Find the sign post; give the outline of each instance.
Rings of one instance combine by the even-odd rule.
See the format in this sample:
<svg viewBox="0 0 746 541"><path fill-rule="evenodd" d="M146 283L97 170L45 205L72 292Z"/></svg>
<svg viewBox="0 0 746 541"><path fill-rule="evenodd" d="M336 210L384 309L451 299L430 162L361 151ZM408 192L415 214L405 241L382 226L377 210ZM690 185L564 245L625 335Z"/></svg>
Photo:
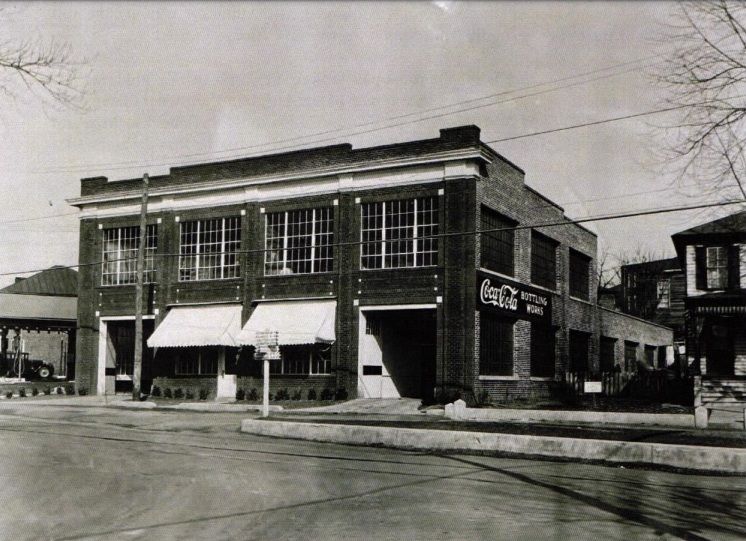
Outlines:
<svg viewBox="0 0 746 541"><path fill-rule="evenodd" d="M268 417L269 413L269 387L270 369L269 360L280 360L279 341L278 331L267 330L263 331L257 331L256 336L255 360L263 360L263 387L262 410L262 417Z"/></svg>

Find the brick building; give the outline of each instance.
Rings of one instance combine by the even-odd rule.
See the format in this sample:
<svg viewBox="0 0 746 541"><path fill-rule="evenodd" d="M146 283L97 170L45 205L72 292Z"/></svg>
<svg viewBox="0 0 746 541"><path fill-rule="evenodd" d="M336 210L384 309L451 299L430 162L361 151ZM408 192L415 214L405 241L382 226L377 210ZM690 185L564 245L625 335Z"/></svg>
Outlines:
<svg viewBox="0 0 746 541"><path fill-rule="evenodd" d="M607 344L637 343L636 359L645 360L645 347L671 344L671 329L597 308L596 236L564 216L563 209L524 184L524 171L481 142L476 125L441 130L439 138L357 149L345 144L244 159L172 168L168 174L151 178L147 238L147 268L144 385L208 389L212 395L229 396L238 388L260 388L259 364L252 359L258 331L278 332L282 360L272 362L272 388L293 391L345 389L350 397L431 396L436 392L472 396L487 391L495 400L547 393L566 370L600 372L601 329L606 329L604 364L623 365L622 349ZM81 196L70 203L80 208L81 289L79 303L78 384L101 393L125 388L131 373L134 327L134 254L139 241L140 179L113 181L98 177L81 180Z"/></svg>

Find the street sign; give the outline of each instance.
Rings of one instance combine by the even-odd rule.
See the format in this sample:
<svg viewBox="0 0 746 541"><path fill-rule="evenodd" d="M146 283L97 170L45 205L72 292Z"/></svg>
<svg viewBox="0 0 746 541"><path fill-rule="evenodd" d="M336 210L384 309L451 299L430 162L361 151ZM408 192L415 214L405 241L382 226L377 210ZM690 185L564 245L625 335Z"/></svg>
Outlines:
<svg viewBox="0 0 746 541"><path fill-rule="evenodd" d="M602 393L602 381L584 381L584 393Z"/></svg>

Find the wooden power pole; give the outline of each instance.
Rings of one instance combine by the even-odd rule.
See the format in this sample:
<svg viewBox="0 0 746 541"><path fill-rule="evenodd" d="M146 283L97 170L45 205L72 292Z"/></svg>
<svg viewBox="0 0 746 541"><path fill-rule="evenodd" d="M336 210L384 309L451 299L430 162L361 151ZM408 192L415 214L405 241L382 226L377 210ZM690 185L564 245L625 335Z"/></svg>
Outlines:
<svg viewBox="0 0 746 541"><path fill-rule="evenodd" d="M142 364L143 342L143 293L144 271L145 255L147 240L147 211L149 180L149 176L147 173L143 175L143 188L140 219L140 232L137 256L136 283L135 294L135 337L134 350L133 383L132 396L133 400L140 400L141 388Z"/></svg>

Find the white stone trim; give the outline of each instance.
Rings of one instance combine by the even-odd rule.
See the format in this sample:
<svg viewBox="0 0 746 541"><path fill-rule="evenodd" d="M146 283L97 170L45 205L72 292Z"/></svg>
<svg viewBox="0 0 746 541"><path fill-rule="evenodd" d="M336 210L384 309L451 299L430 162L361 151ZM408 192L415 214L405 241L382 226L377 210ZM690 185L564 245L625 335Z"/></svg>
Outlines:
<svg viewBox="0 0 746 541"><path fill-rule="evenodd" d="M360 305L360 311L377 311L398 310L429 309L436 309L438 304L398 304L394 305Z"/></svg>

